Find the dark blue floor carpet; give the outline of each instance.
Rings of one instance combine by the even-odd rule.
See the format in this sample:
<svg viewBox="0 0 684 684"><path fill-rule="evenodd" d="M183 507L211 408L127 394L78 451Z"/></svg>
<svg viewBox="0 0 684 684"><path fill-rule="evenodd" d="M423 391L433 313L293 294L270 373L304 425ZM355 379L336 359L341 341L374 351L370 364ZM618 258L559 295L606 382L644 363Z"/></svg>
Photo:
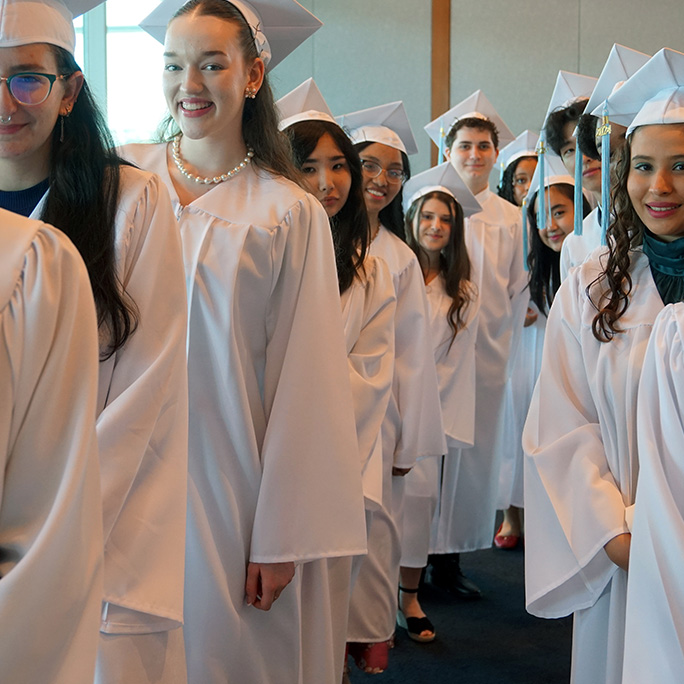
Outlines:
<svg viewBox="0 0 684 684"><path fill-rule="evenodd" d="M483 593L482 600L469 603L459 602L428 586L421 590L421 605L436 627L437 639L429 644L418 644L409 640L402 628L397 629L395 648L390 652L390 666L384 674L367 675L358 670L350 659L352 684L365 684L372 681L378 684L566 684L569 680L571 619L545 620L534 618L525 612L523 575L524 553L522 549L507 551L491 549L462 555L462 568L465 574L477 583Z"/></svg>

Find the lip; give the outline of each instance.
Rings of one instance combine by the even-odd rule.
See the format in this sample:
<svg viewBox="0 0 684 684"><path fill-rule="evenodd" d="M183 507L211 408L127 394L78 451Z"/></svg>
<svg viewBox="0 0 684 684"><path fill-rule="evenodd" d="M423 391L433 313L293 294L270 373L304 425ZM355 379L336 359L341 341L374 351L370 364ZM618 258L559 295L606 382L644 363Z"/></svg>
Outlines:
<svg viewBox="0 0 684 684"><path fill-rule="evenodd" d="M328 205L333 205L339 202L339 197L330 195L325 197L321 200L323 204Z"/></svg>
<svg viewBox="0 0 684 684"><path fill-rule="evenodd" d="M583 172L583 177L588 177L593 176L600 172L600 167L596 168L589 168L584 171Z"/></svg>
<svg viewBox="0 0 684 684"><path fill-rule="evenodd" d="M203 116L214 110L215 106L212 102L201 99L184 99L178 102L178 108L182 115L187 118L197 118ZM193 105L206 105L202 108L198 109L185 109L184 104Z"/></svg>
<svg viewBox="0 0 684 684"><path fill-rule="evenodd" d="M0 135L13 135L23 129L27 124L10 124L4 125L0 124Z"/></svg>
<svg viewBox="0 0 684 684"><path fill-rule="evenodd" d="M387 193L381 190L374 188L366 188L365 192L368 196L374 200L379 201L383 201L385 198Z"/></svg>
<svg viewBox="0 0 684 684"><path fill-rule="evenodd" d="M681 204L666 202L654 202L646 205L645 206L650 216L656 219L668 218L677 212L681 208Z"/></svg>

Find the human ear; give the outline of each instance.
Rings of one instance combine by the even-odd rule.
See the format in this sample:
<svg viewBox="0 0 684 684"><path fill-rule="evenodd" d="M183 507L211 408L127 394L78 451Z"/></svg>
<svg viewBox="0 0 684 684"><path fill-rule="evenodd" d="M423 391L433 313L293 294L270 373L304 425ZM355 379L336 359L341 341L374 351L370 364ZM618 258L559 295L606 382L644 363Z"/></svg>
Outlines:
<svg viewBox="0 0 684 684"><path fill-rule="evenodd" d="M64 89L64 94L62 98L60 109L60 115L65 116L69 115L79 95L84 83L84 74L80 71L76 71L66 79Z"/></svg>

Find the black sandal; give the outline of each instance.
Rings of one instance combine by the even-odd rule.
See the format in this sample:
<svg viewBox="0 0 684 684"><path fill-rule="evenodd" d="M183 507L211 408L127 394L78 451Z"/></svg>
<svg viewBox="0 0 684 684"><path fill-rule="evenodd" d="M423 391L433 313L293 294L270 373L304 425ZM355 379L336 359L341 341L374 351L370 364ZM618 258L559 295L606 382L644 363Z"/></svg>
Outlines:
<svg viewBox="0 0 684 684"><path fill-rule="evenodd" d="M436 636L434 626L426 616L420 617L406 617L399 606L397 614L397 624L407 631L409 638L420 643L428 643L434 640ZM419 589L407 589L399 586L399 591L410 594L417 594ZM426 631L432 632L428 635L422 635Z"/></svg>

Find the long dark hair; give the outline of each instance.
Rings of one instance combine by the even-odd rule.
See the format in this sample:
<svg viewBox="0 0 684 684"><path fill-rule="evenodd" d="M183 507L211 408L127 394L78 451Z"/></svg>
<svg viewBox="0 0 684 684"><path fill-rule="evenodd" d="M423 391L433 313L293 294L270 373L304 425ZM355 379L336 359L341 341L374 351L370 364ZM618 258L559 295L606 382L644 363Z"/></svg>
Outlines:
<svg viewBox="0 0 684 684"><path fill-rule="evenodd" d="M451 346L458 332L465 324L465 313L468 305L476 296L470 285L471 265L465 243L464 219L461 205L452 196L440 191L433 191L414 201L406 213L405 226L405 233L407 244L415 252L425 278L427 274L427 256L416 235L422 209L427 200L436 199L444 203L449 209L451 228L449 240L439 257L440 273L444 278L446 292L453 299L447 314L447 320L452 332Z"/></svg>
<svg viewBox="0 0 684 684"><path fill-rule="evenodd" d="M336 215L330 218L330 223L334 244L339 287L341 294L350 287L356 274L362 270L370 239L369 221L363 197L361 164L359 157L348 137L338 125L325 121L309 120L294 123L286 129L293 151L295 163L300 170L315 149L323 135L329 135L346 160L351 176L351 185L348 197L344 205Z"/></svg>
<svg viewBox="0 0 684 684"><path fill-rule="evenodd" d="M246 98L242 118L242 134L245 144L254 150L253 163L267 171L300 183L300 178L294 166L288 139L278 129L279 117L267 75L264 80L254 99ZM209 16L233 23L239 27L238 41L246 64L250 65L259 57L251 29L243 15L237 7L226 0L188 0L173 16L171 20L196 12L200 16ZM167 142L180 133L180 129L169 114L161 124L158 133L159 139Z"/></svg>
<svg viewBox="0 0 684 684"><path fill-rule="evenodd" d="M401 239L405 240L403 203L403 186L397 195L389 205L379 212L379 218L382 225ZM410 177L410 166L408 156L401 150L402 166L407 181ZM356 152L360 155L363 150L375 143L371 142L362 142L354 145Z"/></svg>
<svg viewBox="0 0 684 684"><path fill-rule="evenodd" d="M616 333L621 332L618 321L628 308L632 287L630 250L642 244L645 227L635 211L628 194L627 185L631 162L631 135L619 153L613 169L614 175L611 184L611 203L614 217L607 231L608 258L604 269L588 288L587 292L597 312L592 323L592 330L595 338L602 342L610 342ZM599 297L589 294L596 286L603 286Z"/></svg>
<svg viewBox="0 0 684 684"><path fill-rule="evenodd" d="M540 236L535 208L538 192L534 192L527 207L530 250L527 259L529 274L529 282L530 298L536 305L542 314L546 316L561 283L560 272L560 253L555 251L543 243ZM565 182L552 185L573 203L574 197L574 186ZM591 208L586 198L583 195L583 217L587 215Z"/></svg>
<svg viewBox="0 0 684 684"><path fill-rule="evenodd" d="M127 294L116 273L115 218L119 196L121 159L113 152L114 147L111 135L85 81L70 115L57 122L52 133L49 167L49 193L40 219L57 227L67 235L78 249L87 267L98 315L98 325L106 344L100 357L105 360L121 349L138 325L138 309ZM70 75L80 70L72 55L63 48L50 45L60 74Z"/></svg>
<svg viewBox="0 0 684 684"><path fill-rule="evenodd" d="M513 182L515 173L519 164L524 160L531 160L538 161L536 156L529 155L520 157L509 164L504 171L501 181L497 189L499 196L516 206L519 206L515 199Z"/></svg>

